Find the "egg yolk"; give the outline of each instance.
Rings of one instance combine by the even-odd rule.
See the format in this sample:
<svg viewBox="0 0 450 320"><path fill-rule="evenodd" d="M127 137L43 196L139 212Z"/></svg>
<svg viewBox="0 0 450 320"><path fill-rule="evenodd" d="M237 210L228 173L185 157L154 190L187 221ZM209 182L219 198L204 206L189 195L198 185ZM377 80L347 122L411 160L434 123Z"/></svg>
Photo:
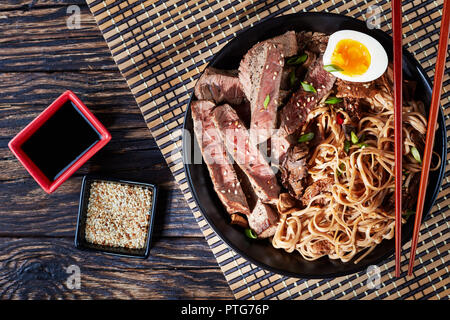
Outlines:
<svg viewBox="0 0 450 320"><path fill-rule="evenodd" d="M331 63L338 66L342 69L341 73L348 76L356 76L364 74L368 69L370 65L371 61L371 57L369 52L365 45L355 40L351 39L343 39L338 42L333 52L331 59Z"/></svg>

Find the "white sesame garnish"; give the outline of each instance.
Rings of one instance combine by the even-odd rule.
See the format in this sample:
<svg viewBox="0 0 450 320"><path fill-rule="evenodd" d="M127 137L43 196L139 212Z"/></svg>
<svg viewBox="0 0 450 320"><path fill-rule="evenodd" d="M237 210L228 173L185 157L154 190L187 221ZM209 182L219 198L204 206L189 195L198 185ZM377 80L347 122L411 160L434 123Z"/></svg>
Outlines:
<svg viewBox="0 0 450 320"><path fill-rule="evenodd" d="M150 211L152 204L152 190L146 187L111 182L95 181L91 183L85 226L85 238L87 242L107 246L134 249L145 249L150 217Z"/></svg>

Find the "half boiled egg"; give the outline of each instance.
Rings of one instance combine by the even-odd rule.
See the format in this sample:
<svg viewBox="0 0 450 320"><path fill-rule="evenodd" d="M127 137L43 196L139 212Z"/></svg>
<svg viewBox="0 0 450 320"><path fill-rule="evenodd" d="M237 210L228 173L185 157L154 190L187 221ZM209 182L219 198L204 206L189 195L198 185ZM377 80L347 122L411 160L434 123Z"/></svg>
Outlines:
<svg viewBox="0 0 450 320"><path fill-rule="evenodd" d="M368 82L376 79L382 75L386 70L388 65L388 58L385 50L381 44L374 38L366 34L351 30L341 30L330 35L326 50L323 56L323 63L326 70L331 72L337 77L345 81L360 82Z"/></svg>

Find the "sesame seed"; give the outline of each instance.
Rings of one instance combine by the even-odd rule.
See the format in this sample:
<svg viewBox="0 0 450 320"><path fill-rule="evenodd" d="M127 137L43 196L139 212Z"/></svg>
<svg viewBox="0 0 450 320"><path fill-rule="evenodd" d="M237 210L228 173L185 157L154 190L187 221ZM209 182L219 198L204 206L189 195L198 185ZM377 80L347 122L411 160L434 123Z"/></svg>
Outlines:
<svg viewBox="0 0 450 320"><path fill-rule="evenodd" d="M110 247L118 247L132 249L145 249L150 217L150 211L152 204L153 191L149 188L140 186L124 184L106 181L95 181L91 183L90 192L86 214L85 231L85 238L87 242L94 244L98 244Z"/></svg>

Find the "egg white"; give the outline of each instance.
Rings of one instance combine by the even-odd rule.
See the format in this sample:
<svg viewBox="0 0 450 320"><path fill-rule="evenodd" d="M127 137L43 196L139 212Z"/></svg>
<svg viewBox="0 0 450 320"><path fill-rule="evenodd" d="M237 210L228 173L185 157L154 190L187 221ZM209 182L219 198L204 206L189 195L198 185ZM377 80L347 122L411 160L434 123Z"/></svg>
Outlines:
<svg viewBox="0 0 450 320"><path fill-rule="evenodd" d="M364 74L355 76L351 76L345 75L338 71L332 73L337 77L345 81L358 82L367 82L372 81L378 78L386 71L388 64L388 57L386 52L382 45L375 39L367 34L351 30L341 30L330 35L327 47L323 56L323 64L326 65L332 64L331 61L332 55L339 41L345 39L351 39L362 43L369 51L371 58L370 66Z"/></svg>

